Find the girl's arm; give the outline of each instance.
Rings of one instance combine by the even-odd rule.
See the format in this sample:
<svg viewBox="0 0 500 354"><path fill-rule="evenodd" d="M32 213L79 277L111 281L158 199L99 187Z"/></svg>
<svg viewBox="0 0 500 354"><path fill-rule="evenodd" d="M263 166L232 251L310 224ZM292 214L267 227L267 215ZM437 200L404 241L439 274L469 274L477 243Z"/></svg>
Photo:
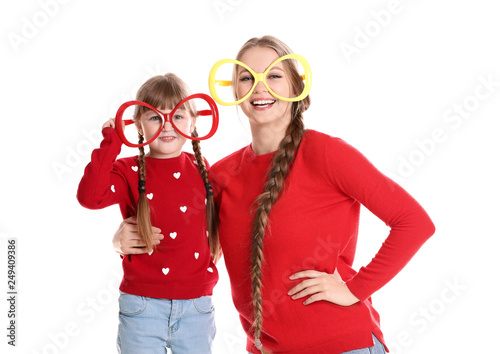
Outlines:
<svg viewBox="0 0 500 354"><path fill-rule="evenodd" d="M104 124L102 132L103 136L103 140L98 148L93 151L91 157L91 162L86 166L83 178L80 182L77 193L77 198L81 205L90 209L101 209L108 206L119 203L128 197L128 184L123 173L115 161L121 150L122 143L114 127L114 120L110 120Z"/></svg>

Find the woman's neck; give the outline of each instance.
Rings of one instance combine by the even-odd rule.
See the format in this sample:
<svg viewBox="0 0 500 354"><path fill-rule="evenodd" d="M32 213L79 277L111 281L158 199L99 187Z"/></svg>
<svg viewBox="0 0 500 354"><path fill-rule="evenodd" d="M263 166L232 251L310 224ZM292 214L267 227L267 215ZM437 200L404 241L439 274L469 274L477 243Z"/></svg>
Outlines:
<svg viewBox="0 0 500 354"><path fill-rule="evenodd" d="M260 126L251 126L252 136L252 143L251 145L252 149L256 155L261 155L273 152L279 150L279 145L281 141L285 135L287 127L283 127L277 128L278 127Z"/></svg>

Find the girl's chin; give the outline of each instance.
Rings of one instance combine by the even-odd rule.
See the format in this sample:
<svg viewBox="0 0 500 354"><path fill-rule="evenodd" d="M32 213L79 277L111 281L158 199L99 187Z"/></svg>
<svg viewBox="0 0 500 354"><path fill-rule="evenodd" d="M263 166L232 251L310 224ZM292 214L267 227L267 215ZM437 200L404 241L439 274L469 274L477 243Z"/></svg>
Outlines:
<svg viewBox="0 0 500 354"><path fill-rule="evenodd" d="M150 151L149 156L153 158L160 159L165 159L177 157L181 154L182 151Z"/></svg>

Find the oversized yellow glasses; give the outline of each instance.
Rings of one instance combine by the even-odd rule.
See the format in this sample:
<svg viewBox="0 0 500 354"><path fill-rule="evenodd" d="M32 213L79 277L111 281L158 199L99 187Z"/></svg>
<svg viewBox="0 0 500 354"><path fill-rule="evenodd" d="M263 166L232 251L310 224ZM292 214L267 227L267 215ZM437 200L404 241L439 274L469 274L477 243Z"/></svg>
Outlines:
<svg viewBox="0 0 500 354"><path fill-rule="evenodd" d="M247 65L237 60L231 59L224 59L219 61L212 67L209 77L209 87L211 95L217 103L228 106L240 104L250 96L259 82L262 81L269 93L278 99L291 102L299 101L305 98L309 93L311 88L312 74L310 66L306 59L300 55L296 54L289 54L279 58L275 61L266 69L264 73L256 73ZM302 79L304 83L299 89L293 90L290 82ZM289 87L288 92L283 92L284 86ZM296 79L291 75L297 75ZM288 86L284 85L288 82Z"/></svg>

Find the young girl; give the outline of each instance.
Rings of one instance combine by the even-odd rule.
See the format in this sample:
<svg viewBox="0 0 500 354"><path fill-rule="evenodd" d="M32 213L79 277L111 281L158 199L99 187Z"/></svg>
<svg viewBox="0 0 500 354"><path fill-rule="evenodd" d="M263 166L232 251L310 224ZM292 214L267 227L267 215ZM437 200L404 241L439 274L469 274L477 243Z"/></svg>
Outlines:
<svg viewBox="0 0 500 354"><path fill-rule="evenodd" d="M219 255L219 247L213 222L213 192L208 179L207 164L201 154L199 141L192 140L194 155L181 150L187 139L177 132L167 120L158 137L149 144L149 153L145 154L144 147L140 147L140 155L116 160L121 149L122 141L114 128L116 123L112 119L104 124L102 133L104 138L99 148L94 150L78 189L77 198L84 207L91 209L100 209L118 203L124 219L136 215L141 239L148 253L123 257L124 276L120 286L118 348L120 353L166 353L166 347L171 348L174 354L191 353L211 353L211 346L215 333L214 316L211 295L218 278L218 274L215 263ZM137 99L154 107L166 116L180 101L189 95L188 89L184 82L173 74L154 77L145 82L137 93ZM139 144L152 139L158 131L158 114L143 106L136 106L134 122L139 133ZM191 101L186 101L171 118L178 129L186 135L197 136L195 125L198 113ZM154 240L151 223L160 228L166 236L161 242Z"/></svg>

